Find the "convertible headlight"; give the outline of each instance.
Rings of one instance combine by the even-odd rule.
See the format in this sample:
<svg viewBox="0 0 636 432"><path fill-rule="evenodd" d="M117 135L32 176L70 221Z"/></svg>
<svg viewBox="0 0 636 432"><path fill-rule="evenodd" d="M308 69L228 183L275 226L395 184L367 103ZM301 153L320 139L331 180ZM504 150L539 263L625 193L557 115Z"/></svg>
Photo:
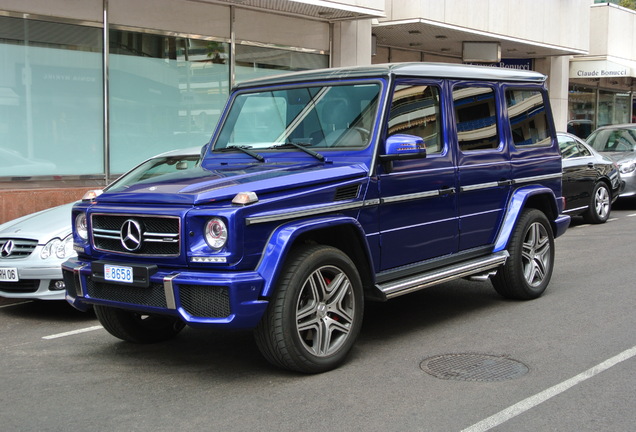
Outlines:
<svg viewBox="0 0 636 432"><path fill-rule="evenodd" d="M88 238L87 224L86 217L85 213L81 213L76 216L74 224L75 224L75 229L78 236L84 240L87 240Z"/></svg>
<svg viewBox="0 0 636 432"><path fill-rule="evenodd" d="M621 174L628 174L634 172L636 169L636 163L632 162L627 162L619 165L619 169Z"/></svg>
<svg viewBox="0 0 636 432"><path fill-rule="evenodd" d="M43 247L43 248L40 253L40 258L43 259L47 259L54 254L56 250L61 244L62 243L60 239L56 238L51 240Z"/></svg>
<svg viewBox="0 0 636 432"><path fill-rule="evenodd" d="M228 236L227 226L221 219L217 218L212 218L205 224L205 237L206 241L211 248L216 249L220 249L226 244Z"/></svg>
<svg viewBox="0 0 636 432"><path fill-rule="evenodd" d="M40 258L45 260L53 256L57 257L59 259L65 259L75 254L73 247L73 242L72 235L70 234L64 238L64 241L57 238L50 240L42 249L40 253Z"/></svg>
<svg viewBox="0 0 636 432"><path fill-rule="evenodd" d="M76 254L73 248L73 239L72 235L68 235L58 244L55 250L55 255L60 259L65 259Z"/></svg>

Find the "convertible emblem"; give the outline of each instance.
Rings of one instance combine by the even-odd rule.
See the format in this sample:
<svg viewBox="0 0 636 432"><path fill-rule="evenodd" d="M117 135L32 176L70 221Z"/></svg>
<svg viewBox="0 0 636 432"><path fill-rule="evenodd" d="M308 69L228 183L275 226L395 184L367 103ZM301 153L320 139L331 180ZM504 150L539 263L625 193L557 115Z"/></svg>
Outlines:
<svg viewBox="0 0 636 432"><path fill-rule="evenodd" d="M136 221L131 219L127 219L123 224L120 231L120 238L122 246L128 251L133 252L139 250L142 244L142 232L140 224Z"/></svg>
<svg viewBox="0 0 636 432"><path fill-rule="evenodd" d="M2 247L0 251L0 255L3 257L9 257L12 253L15 245L13 241L12 240L8 240Z"/></svg>

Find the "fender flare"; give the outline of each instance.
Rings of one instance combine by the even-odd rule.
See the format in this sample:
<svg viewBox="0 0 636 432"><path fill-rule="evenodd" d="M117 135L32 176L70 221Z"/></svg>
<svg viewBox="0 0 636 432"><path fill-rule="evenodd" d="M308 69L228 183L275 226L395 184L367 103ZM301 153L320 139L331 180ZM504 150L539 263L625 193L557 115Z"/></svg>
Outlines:
<svg viewBox="0 0 636 432"><path fill-rule="evenodd" d="M499 252L505 249L518 219L521 213L524 209L529 198L539 195L548 195L551 199L549 201L552 213L554 217L547 215L550 222L555 233L554 238L561 236L569 224L569 216L559 215L560 209L556 198L552 189L546 187L533 185L519 188L514 191L507 208L500 231L496 238L493 252Z"/></svg>
<svg viewBox="0 0 636 432"><path fill-rule="evenodd" d="M273 231L264 248L261 259L257 265L256 270L265 281L261 295L268 298L273 292L275 282L278 278L285 261L295 240L302 234L319 229L330 228L346 225L352 226L357 232L364 246L364 254L370 269L373 269L369 247L365 239L365 234L363 228L355 218L343 216L332 216L320 218L297 220L287 223L278 227Z"/></svg>

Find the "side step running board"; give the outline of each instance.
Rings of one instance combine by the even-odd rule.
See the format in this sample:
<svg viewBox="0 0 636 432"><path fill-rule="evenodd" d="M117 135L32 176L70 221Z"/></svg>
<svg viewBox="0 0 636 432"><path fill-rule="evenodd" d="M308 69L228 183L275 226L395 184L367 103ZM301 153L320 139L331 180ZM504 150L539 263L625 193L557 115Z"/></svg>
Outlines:
<svg viewBox="0 0 636 432"><path fill-rule="evenodd" d="M402 295L407 294L437 284L459 278L473 275L485 272L496 268L503 264L509 256L508 252L504 250L481 258L474 259L438 269L376 285L386 300Z"/></svg>

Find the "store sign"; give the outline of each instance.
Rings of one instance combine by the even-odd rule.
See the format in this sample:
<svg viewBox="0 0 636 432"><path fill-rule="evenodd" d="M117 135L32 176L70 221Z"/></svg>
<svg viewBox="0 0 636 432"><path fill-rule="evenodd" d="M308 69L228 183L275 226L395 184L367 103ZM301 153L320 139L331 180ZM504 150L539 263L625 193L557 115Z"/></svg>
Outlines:
<svg viewBox="0 0 636 432"><path fill-rule="evenodd" d="M596 78L619 77L625 77L632 76L632 71L630 67L625 65L620 64L605 60L591 60L589 61L571 61L569 68L569 78Z"/></svg>
<svg viewBox="0 0 636 432"><path fill-rule="evenodd" d="M533 70L533 62L531 58L525 59L502 59L501 61L492 63L470 62L464 64L468 64L484 66L496 67L508 69L523 70Z"/></svg>

